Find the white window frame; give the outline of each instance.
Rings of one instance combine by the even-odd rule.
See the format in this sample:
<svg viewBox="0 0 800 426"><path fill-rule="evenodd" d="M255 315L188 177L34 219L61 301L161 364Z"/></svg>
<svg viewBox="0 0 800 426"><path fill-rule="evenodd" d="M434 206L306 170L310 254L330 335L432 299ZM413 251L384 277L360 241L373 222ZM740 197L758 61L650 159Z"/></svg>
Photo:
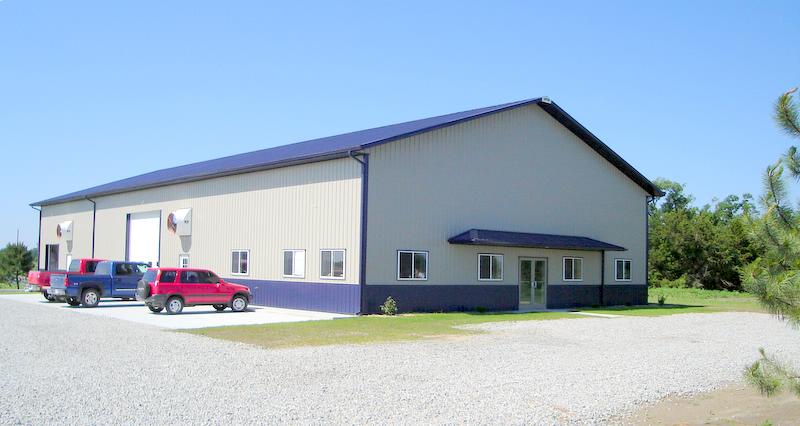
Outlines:
<svg viewBox="0 0 800 426"><path fill-rule="evenodd" d="M345 249L320 249L320 257L319 255L320 263L320 270L319 268L320 279L331 280L342 280L346 279L346 265L347 255ZM323 252L342 252L343 256L342 275L341 277L333 276L326 276L322 274L322 256ZM333 253L331 253L331 260L330 269L332 275L334 271L334 266Z"/></svg>
<svg viewBox="0 0 800 426"><path fill-rule="evenodd" d="M181 268L189 268L190 266L189 261L190 259L189 254L180 254L178 257L178 267ZM186 259L186 265L184 266L182 262L183 259ZM249 261L249 256L248 258L248 263Z"/></svg>
<svg viewBox="0 0 800 426"><path fill-rule="evenodd" d="M398 281L427 281L429 276L429 252L422 250L397 250L397 262L396 277ZM412 256L412 276L414 269L414 257L419 254L424 255L425 259L425 278L409 277L411 278L401 278L400 273L400 265L401 253L410 253Z"/></svg>
<svg viewBox="0 0 800 426"><path fill-rule="evenodd" d="M281 266L282 270L282 276L286 278L305 278L306 260L305 249L283 249L282 252ZM289 275L285 274L285 256L287 252L293 253L292 258L292 270L295 274L291 274ZM302 267L300 273L296 274L295 268L296 268L296 257L297 253L302 253L303 261Z"/></svg>
<svg viewBox="0 0 800 426"><path fill-rule="evenodd" d="M477 273L478 281L487 281L498 282L503 281L504 277L504 271L505 267L504 256L503 254L495 253L479 253L477 256ZM489 265L490 265L489 276L490 278L481 278L481 256L489 256L490 260ZM500 278L492 278L492 267L493 263L490 257L499 257L501 265Z"/></svg>
<svg viewBox="0 0 800 426"><path fill-rule="evenodd" d="M562 280L566 282L582 282L584 274L583 275L584 270L583 265L583 257L569 256L564 256L562 259ZM566 273L565 268L567 259L572 259L572 274L573 278L569 279L566 278ZM575 274L575 260L579 260L581 264L581 277L578 279L574 278Z"/></svg>
<svg viewBox="0 0 800 426"><path fill-rule="evenodd" d="M614 260L615 267L614 272L614 280L621 282L627 282L631 281L632 269L632 260L627 258L618 258ZM624 278L624 272L625 270L623 265L622 274L623 278L619 279L617 273L620 264L624 265L625 262L629 262L629 272L630 274L628 278Z"/></svg>
<svg viewBox="0 0 800 426"><path fill-rule="evenodd" d="M237 264L240 268L241 264L241 253L247 253L247 272L245 273L231 271L231 275L242 276L248 276L251 269L251 258L249 249L235 249L231 250L231 256L235 253L239 253L240 258ZM230 260L232 261L232 256Z"/></svg>

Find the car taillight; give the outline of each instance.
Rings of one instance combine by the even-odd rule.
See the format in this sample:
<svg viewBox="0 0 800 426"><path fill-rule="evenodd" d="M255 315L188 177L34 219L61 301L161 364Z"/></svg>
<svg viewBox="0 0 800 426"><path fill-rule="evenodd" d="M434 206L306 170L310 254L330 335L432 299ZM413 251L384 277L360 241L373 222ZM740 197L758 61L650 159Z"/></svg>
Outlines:
<svg viewBox="0 0 800 426"><path fill-rule="evenodd" d="M68 276L65 276L64 283L65 287L69 286L69 280Z"/></svg>

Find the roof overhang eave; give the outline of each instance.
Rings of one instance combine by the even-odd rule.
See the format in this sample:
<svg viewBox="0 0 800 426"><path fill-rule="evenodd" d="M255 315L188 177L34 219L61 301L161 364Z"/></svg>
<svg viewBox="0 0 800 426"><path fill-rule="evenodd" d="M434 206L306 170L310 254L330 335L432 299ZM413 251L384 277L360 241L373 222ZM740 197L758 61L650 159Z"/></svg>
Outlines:
<svg viewBox="0 0 800 426"><path fill-rule="evenodd" d="M228 176L286 167L302 164L345 158L349 157L350 154L362 148L358 146L319 155L311 155L272 163L260 164L256 166L246 167L241 168L218 173L213 173L161 181L151 184L138 185L122 189L92 192L83 191L73 196L65 196L52 198L28 204L32 207L40 207L76 201L84 200L88 197L99 197L160 187L177 184L204 180Z"/></svg>

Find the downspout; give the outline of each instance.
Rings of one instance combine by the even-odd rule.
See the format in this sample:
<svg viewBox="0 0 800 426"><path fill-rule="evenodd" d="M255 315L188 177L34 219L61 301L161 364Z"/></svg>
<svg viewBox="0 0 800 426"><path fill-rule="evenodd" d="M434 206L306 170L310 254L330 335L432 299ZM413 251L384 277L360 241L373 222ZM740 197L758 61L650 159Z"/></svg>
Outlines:
<svg viewBox="0 0 800 426"><path fill-rule="evenodd" d="M360 314L367 314L366 291L366 270L367 248L367 224L368 202L369 154L364 153L348 151L348 156L361 164L362 168L361 191L360 233L360 249L359 268Z"/></svg>
<svg viewBox="0 0 800 426"><path fill-rule="evenodd" d="M41 269L41 230L42 216L42 212L41 207L37 208L36 206L31 206L33 209L38 211L39 215L38 235L37 250L38 254L37 255L37 269Z"/></svg>
<svg viewBox="0 0 800 426"><path fill-rule="evenodd" d="M655 207L655 201L657 197L648 195L646 198L646 202L645 209L646 207L645 224L645 237L646 235L645 244L645 280L646 288L649 292L649 224L650 208L650 204L653 203L653 207Z"/></svg>
<svg viewBox="0 0 800 426"><path fill-rule="evenodd" d="M96 202L90 198L89 197L85 197L85 199L93 204L93 213L92 234L91 257L94 258L95 256L95 241L96 219Z"/></svg>
<svg viewBox="0 0 800 426"><path fill-rule="evenodd" d="M601 254L601 276L599 296L600 296L600 305L605 307L604 296L605 275L606 251L602 249Z"/></svg>

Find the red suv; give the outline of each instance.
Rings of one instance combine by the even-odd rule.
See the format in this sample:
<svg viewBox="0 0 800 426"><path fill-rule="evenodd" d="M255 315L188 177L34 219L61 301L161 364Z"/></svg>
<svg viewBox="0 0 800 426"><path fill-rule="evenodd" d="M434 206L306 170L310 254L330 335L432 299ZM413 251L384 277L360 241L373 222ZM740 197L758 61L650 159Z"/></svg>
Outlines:
<svg viewBox="0 0 800 426"><path fill-rule="evenodd" d="M149 268L138 283L136 295L137 300L143 301L152 312L160 312L166 308L167 314L179 314L185 306L210 305L220 312L229 307L236 312L243 312L252 301L252 294L247 286L226 282L211 271L201 269L177 268Z"/></svg>

